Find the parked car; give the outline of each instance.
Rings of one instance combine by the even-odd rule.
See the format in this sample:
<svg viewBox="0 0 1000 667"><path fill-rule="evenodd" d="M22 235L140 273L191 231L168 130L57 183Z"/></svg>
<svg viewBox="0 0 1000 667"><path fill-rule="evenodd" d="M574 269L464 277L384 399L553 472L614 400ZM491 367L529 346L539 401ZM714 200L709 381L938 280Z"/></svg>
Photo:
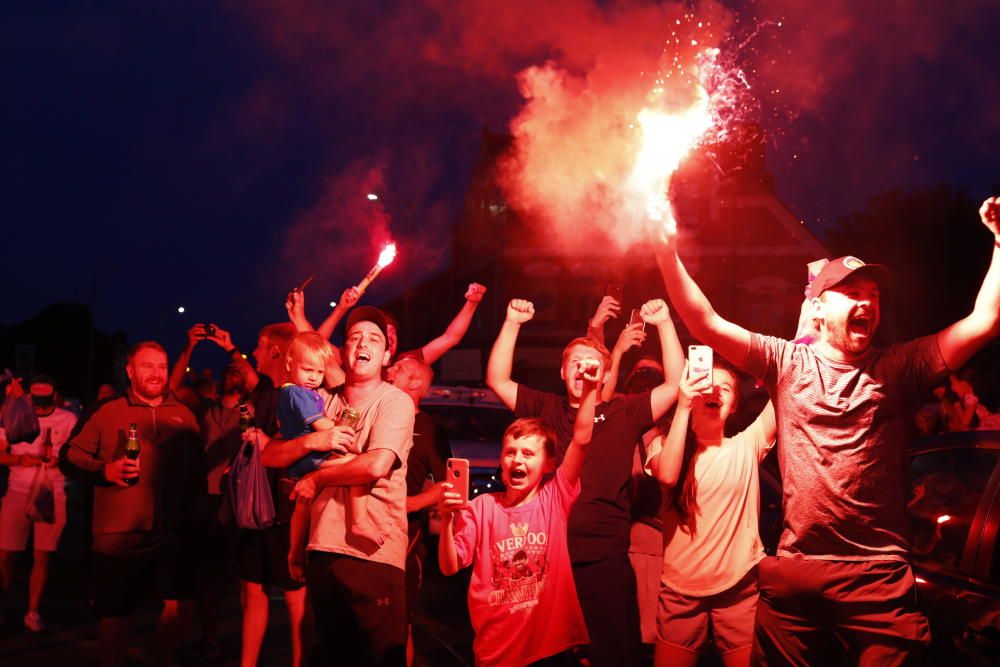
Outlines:
<svg viewBox="0 0 1000 667"><path fill-rule="evenodd" d="M1000 431L975 431L942 435L920 440L912 451L910 465L911 500L908 504L913 538L913 563L923 610L930 618L933 640L932 665L948 660L953 664L1000 665L1000 545L997 538L1000 516Z"/></svg>
<svg viewBox="0 0 1000 667"><path fill-rule="evenodd" d="M431 415L449 433L452 455L457 458L464 458L470 460L470 495L474 497L481 493L503 490L498 469L503 432L514 419L514 415L490 389L435 385L421 402L421 410Z"/></svg>

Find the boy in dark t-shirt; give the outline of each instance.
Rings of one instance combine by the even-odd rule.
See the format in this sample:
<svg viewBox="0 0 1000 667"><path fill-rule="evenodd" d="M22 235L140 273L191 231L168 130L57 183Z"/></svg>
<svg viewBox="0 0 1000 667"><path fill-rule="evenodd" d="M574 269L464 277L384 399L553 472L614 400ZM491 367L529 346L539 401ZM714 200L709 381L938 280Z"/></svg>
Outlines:
<svg viewBox="0 0 1000 667"><path fill-rule="evenodd" d="M628 494L634 449L643 432L664 415L676 399L678 382L683 366L683 355L665 301L655 300L646 303L640 311L644 321L657 329L661 342L666 378L662 384L643 394L615 397L597 404L593 436L581 476L581 494L569 517L568 539L575 583L591 642L589 652L592 665L635 665L640 643L635 577L628 556L630 513ZM566 386L566 396L543 393L520 385L511 379L513 353L520 326L530 320L535 312L531 302L514 299L508 306L506 318L491 353L487 369L487 383L518 417L539 417L555 428L557 461L561 461L570 441L582 390L578 367L583 359L598 359L602 375L607 375L611 357L604 345L590 338L577 338L564 349L561 374Z"/></svg>
<svg viewBox="0 0 1000 667"><path fill-rule="evenodd" d="M776 557L766 558L759 565L760 595L755 627L754 659L757 664L814 664L838 661L828 650L835 642L845 646L853 664L899 664L916 658L930 640L926 618L916 606L916 587L910 566L906 516L905 437L906 398L928 387L946 369L958 369L1000 331L1000 200L988 198L980 210L981 219L994 237L993 258L971 314L935 335L881 349L872 345L881 318L881 288L888 278L888 270L848 256L831 261L818 273L809 293L818 338L808 346L753 333L718 316L676 255L676 225L664 225L656 254L671 300L693 335L738 366L763 379L774 401L778 428L778 453L783 481L784 530Z"/></svg>

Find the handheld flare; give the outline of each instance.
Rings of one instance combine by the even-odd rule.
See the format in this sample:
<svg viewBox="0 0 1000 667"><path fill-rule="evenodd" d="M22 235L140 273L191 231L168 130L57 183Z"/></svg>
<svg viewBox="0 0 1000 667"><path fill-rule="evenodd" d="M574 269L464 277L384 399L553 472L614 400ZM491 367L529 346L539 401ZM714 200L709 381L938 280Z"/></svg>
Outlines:
<svg viewBox="0 0 1000 667"><path fill-rule="evenodd" d="M396 243L388 243L380 254L377 262L357 286L359 296L364 293L367 288L385 267L392 263L396 256Z"/></svg>

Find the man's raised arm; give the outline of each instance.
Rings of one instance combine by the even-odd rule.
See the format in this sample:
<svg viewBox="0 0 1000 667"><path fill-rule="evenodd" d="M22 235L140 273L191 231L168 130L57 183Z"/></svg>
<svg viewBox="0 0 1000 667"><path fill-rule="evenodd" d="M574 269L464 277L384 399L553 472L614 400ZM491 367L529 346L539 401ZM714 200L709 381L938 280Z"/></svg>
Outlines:
<svg viewBox="0 0 1000 667"><path fill-rule="evenodd" d="M1000 197L994 196L985 200L979 211L982 223L992 232L994 243L991 262L976 299L973 310L969 315L948 327L938 334L938 342L944 360L949 369L956 370L962 366L990 340L1000 334Z"/></svg>
<svg viewBox="0 0 1000 667"><path fill-rule="evenodd" d="M517 398L518 384L511 379L514 349L521 325L530 320L534 314L534 307L530 301L515 299L508 304L506 317L493 347L487 364L486 383L509 409L514 410Z"/></svg>
<svg viewBox="0 0 1000 667"><path fill-rule="evenodd" d="M741 368L745 362L750 342L750 332L743 328L724 319L718 315L704 294L688 273L677 255L676 244L676 230L663 229L653 241L655 257L662 273L671 303L694 337Z"/></svg>
<svg viewBox="0 0 1000 667"><path fill-rule="evenodd" d="M467 332L472 320L473 315L486 292L486 287L477 283L471 283L465 294L465 303L456 316L449 324L443 334L427 343L420 349L424 360L428 364L432 364L438 360L448 351L457 345Z"/></svg>

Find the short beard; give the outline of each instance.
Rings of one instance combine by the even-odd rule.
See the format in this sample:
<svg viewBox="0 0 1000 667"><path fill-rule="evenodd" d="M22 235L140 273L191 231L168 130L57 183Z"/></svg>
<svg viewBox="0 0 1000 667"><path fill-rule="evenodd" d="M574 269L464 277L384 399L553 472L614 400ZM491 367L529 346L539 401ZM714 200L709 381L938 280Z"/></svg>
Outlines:
<svg viewBox="0 0 1000 667"><path fill-rule="evenodd" d="M869 337L866 343L857 343L853 342L847 330L846 322L834 328L827 326L828 340L829 344L834 348L840 351L853 356L859 355L868 349L871 345L871 338Z"/></svg>

